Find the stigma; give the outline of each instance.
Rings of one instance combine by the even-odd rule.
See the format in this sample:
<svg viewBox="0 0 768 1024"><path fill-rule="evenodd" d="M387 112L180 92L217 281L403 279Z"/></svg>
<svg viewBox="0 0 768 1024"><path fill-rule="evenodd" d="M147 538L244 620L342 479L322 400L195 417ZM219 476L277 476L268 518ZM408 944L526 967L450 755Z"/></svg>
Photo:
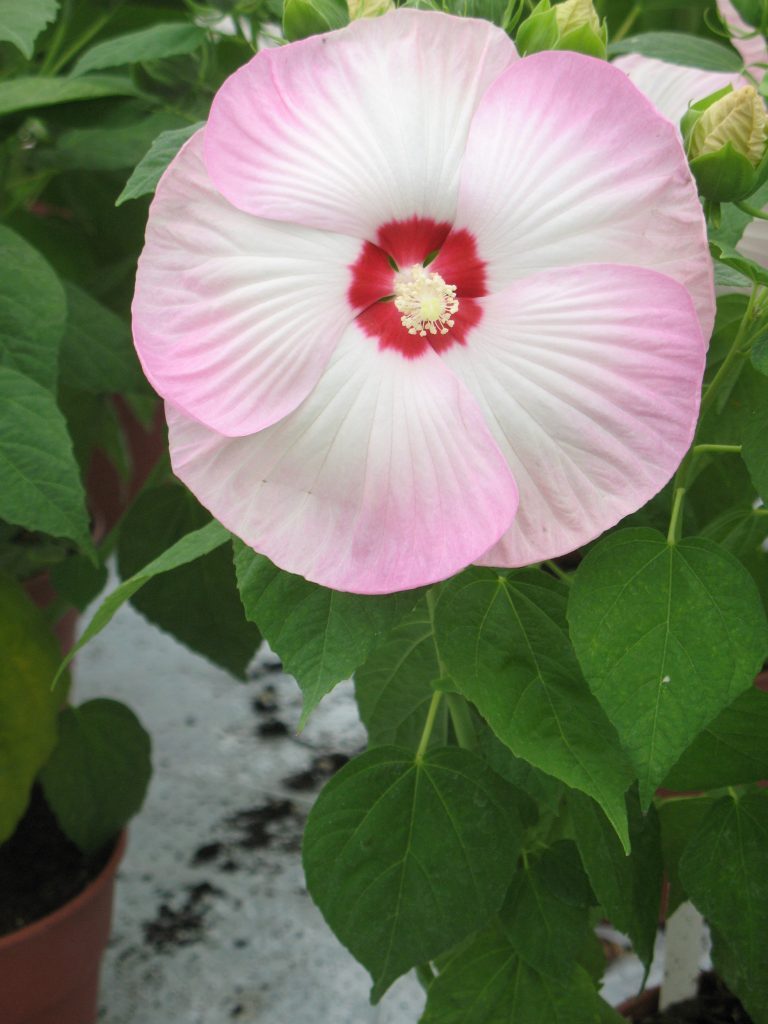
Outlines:
<svg viewBox="0 0 768 1024"><path fill-rule="evenodd" d="M445 335L454 325L453 315L457 312L459 305L456 295L456 286L447 284L438 273L429 273L421 264L417 264L397 274L394 292L394 305L401 314L401 321L409 334L424 337L428 334L433 335Z"/></svg>

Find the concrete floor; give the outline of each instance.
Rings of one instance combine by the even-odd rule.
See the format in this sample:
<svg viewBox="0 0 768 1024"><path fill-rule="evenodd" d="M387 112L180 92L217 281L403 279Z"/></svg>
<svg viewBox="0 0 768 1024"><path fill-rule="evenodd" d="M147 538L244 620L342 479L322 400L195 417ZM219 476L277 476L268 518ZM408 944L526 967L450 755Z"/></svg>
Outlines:
<svg viewBox="0 0 768 1024"><path fill-rule="evenodd" d="M144 809L131 825L128 851L120 871L113 937L103 967L101 1023L106 1024L224 1024L229 1021L269 1024L416 1024L424 1003L422 989L411 975L399 980L376 1008L368 1002L369 976L335 939L305 891L299 849L302 825L318 787L297 790L290 779L312 767L319 756L356 753L366 743L348 682L324 700L299 738L294 735L302 702L296 682L280 671L268 650L259 653L247 684L240 684L150 625L126 605L108 628L77 656L75 700L105 695L126 702L140 717L153 736L155 773ZM621 958L606 980L605 997L616 1003L636 988L642 972L634 958ZM254 709L256 700L275 709Z"/></svg>

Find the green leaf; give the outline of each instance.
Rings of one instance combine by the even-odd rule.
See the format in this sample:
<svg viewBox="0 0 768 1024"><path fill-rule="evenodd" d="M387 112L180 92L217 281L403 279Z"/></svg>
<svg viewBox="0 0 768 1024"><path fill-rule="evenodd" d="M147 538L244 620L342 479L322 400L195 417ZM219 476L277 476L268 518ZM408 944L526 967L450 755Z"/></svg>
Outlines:
<svg viewBox="0 0 768 1024"><path fill-rule="evenodd" d="M768 285L768 269L762 266L739 252L733 247L718 239L712 238L710 242L710 249L713 256L717 261L738 274L748 279L747 283L751 282L759 284Z"/></svg>
<svg viewBox="0 0 768 1024"><path fill-rule="evenodd" d="M213 521L206 526L188 534L109 594L96 611L79 640L68 654L58 669L56 680L80 649L107 626L119 608L145 584L158 574L169 571L203 556L230 540L230 534L217 522Z"/></svg>
<svg viewBox="0 0 768 1024"><path fill-rule="evenodd" d="M33 531L38 531L74 540L86 551L92 550L84 492L65 421L51 392L14 369L0 366L0 518Z"/></svg>
<svg viewBox="0 0 768 1024"><path fill-rule="evenodd" d="M750 354L753 367L764 375L768 377L768 334L764 334L753 343Z"/></svg>
<svg viewBox="0 0 768 1024"><path fill-rule="evenodd" d="M702 437L716 439L719 444L743 444L750 420L759 413L760 408L768 402L768 379L754 369L750 363L743 360L734 366L735 378L725 382L715 403L702 421ZM751 493L754 498L754 487Z"/></svg>
<svg viewBox="0 0 768 1024"><path fill-rule="evenodd" d="M754 687L741 695L714 719L696 738L664 780L664 788L679 792L705 790L760 781L768 778L768 694Z"/></svg>
<svg viewBox="0 0 768 1024"><path fill-rule="evenodd" d="M188 22L179 21L158 24L97 43L82 55L73 68L72 77L80 76L86 73L125 65L192 53L202 45L207 35L205 30Z"/></svg>
<svg viewBox="0 0 768 1024"><path fill-rule="evenodd" d="M59 170L77 169L115 171L133 168L142 159L153 142L162 133L172 130L178 130L182 119L175 113L157 111L140 120L116 126L78 127L62 132L53 148L41 153L40 160L44 167L52 166Z"/></svg>
<svg viewBox="0 0 768 1024"><path fill-rule="evenodd" d="M537 972L559 982L567 980L573 972L579 953L586 941L589 929L589 915L588 906L565 901L551 885L551 879L566 873L571 858L575 858L577 872L583 875L578 855L572 843L559 843L538 859L519 869L513 877L500 917L503 929L518 957Z"/></svg>
<svg viewBox="0 0 768 1024"><path fill-rule="evenodd" d="M714 282L717 288L728 289L732 289L751 288L751 282L750 278L740 271L719 261L714 261Z"/></svg>
<svg viewBox="0 0 768 1024"><path fill-rule="evenodd" d="M440 654L455 688L473 702L495 733L515 755L599 801L625 845L628 841L624 793L633 777L612 726L584 682L569 641L565 617L567 588L542 572L526 571L508 574L480 568L469 570L447 584L436 612L436 630Z"/></svg>
<svg viewBox="0 0 768 1024"><path fill-rule="evenodd" d="M78 101L90 100L114 96L129 96L138 95L138 90L128 77L97 75L81 78L41 76L23 76L0 82L0 116L24 110Z"/></svg>
<svg viewBox="0 0 768 1024"><path fill-rule="evenodd" d="M743 69L744 63L740 55L732 48L709 39L680 32L652 31L625 38L618 42L611 42L608 48L610 57L628 53L637 53L673 64L701 68L705 70L725 72L739 72Z"/></svg>
<svg viewBox="0 0 768 1024"><path fill-rule="evenodd" d="M97 852L121 830L142 805L151 774L150 738L133 712L121 703L106 699L94 699L77 707L64 709L59 716L59 738L53 752L39 776L46 799L64 833L86 854Z"/></svg>
<svg viewBox="0 0 768 1024"><path fill-rule="evenodd" d="M409 750L383 746L355 758L330 780L311 811L305 832L303 852L308 889L336 935L368 970L374 981L372 1000L377 1001L395 979L414 966L438 956L484 924L502 902L517 859L521 829L514 811L514 791L476 756L460 748L442 748L415 762Z"/></svg>
<svg viewBox="0 0 768 1024"><path fill-rule="evenodd" d="M560 817L563 798L566 788L562 782L550 775L536 768L527 761L516 757L485 723L479 720L477 751L491 768L513 785L531 798L528 811L523 817L524 824L532 825L539 821L541 827L547 829L549 823Z"/></svg>
<svg viewBox="0 0 768 1024"><path fill-rule="evenodd" d="M743 20L753 27L760 28L761 23L764 15L764 5L762 0L732 0L732 5Z"/></svg>
<svg viewBox="0 0 768 1024"><path fill-rule="evenodd" d="M55 390L60 343L64 330L67 313L65 293L57 275L38 251L12 230L0 224L0 265L3 269L0 275L0 364L17 369L50 390Z"/></svg>
<svg viewBox="0 0 768 1024"><path fill-rule="evenodd" d="M746 419L742 442L742 457L748 469L752 480L758 493L765 503L768 504L768 404L759 404L750 410L751 414Z"/></svg>
<svg viewBox="0 0 768 1024"><path fill-rule="evenodd" d="M153 142L149 149L137 165L117 199L115 205L119 206L126 201L154 192L163 173L186 141L206 123L198 122L186 127L162 132Z"/></svg>
<svg viewBox="0 0 768 1024"><path fill-rule="evenodd" d="M700 534L733 550L722 538L729 534L728 525L721 529L713 525L722 517L725 524L727 515L734 511L752 510L756 494L747 470L739 454L733 453L727 455L720 453L701 456L701 468L686 494L685 505L693 513L692 520ZM664 532L668 525L670 504L668 504L666 521L657 528ZM711 525L713 533L708 532Z"/></svg>
<svg viewBox="0 0 768 1024"><path fill-rule="evenodd" d="M550 1024L618 1024L622 1019L599 995L587 972L577 966L566 982L539 974L520 959L501 928L495 926L480 933L461 955L452 959L429 988L426 1010L419 1024Z"/></svg>
<svg viewBox="0 0 768 1024"><path fill-rule="evenodd" d="M390 635L355 673L355 691L361 718L367 730L370 746L395 745L415 750L418 746L434 689L432 684L440 675L431 620L426 605L422 602L393 629ZM447 734L447 714L445 702L441 702L430 740L435 746L445 745Z"/></svg>
<svg viewBox="0 0 768 1024"><path fill-rule="evenodd" d="M92 560L84 555L71 554L50 568L50 578L58 598L82 611L95 599L104 588L108 579L108 568L101 563L94 564Z"/></svg>
<svg viewBox="0 0 768 1024"><path fill-rule="evenodd" d="M230 548L223 546L195 560L152 579L131 598L131 603L151 622L170 633L183 643L239 678L245 678L245 670L262 640L257 627L245 618L237 589ZM209 522L210 516L184 487L170 483L145 491L134 503L122 522L118 543L118 563L121 577L129 577L185 535Z"/></svg>
<svg viewBox="0 0 768 1024"><path fill-rule="evenodd" d="M60 377L62 384L77 390L98 394L120 393L140 389L144 379L132 342L130 328L126 322L78 286L68 282L65 285L68 308L68 317L60 354Z"/></svg>
<svg viewBox="0 0 768 1024"><path fill-rule="evenodd" d="M750 686L768 650L768 624L752 578L732 556L712 542L699 538L687 538L672 547L658 531L632 528L609 535L591 550L579 568L571 592L568 612L574 646L590 686L615 727L640 777L641 803L647 808L656 788L697 734L741 692Z"/></svg>
<svg viewBox="0 0 768 1024"><path fill-rule="evenodd" d="M304 696L302 726L323 697L339 682L347 678L363 663L380 640L413 606L420 596L418 590L382 596L364 596L331 590L279 569L263 556L237 541L235 545L235 564L239 590L247 617L257 624L271 647L280 657L287 672L295 676Z"/></svg>
<svg viewBox="0 0 768 1024"><path fill-rule="evenodd" d="M666 798L658 802L658 809L665 871L669 884L666 914L668 919L679 905L688 900L688 896L680 880L679 873L679 863L684 850L715 802L711 795Z"/></svg>
<svg viewBox="0 0 768 1024"><path fill-rule="evenodd" d="M700 531L700 535L721 545L738 559L750 573L761 595L765 607L768 608L768 551L765 546L768 535L768 517L761 508L754 508L751 499L749 504L742 504L718 516ZM733 493L726 491L725 495L735 504L737 499Z"/></svg>
<svg viewBox="0 0 768 1024"><path fill-rule="evenodd" d="M7 41L17 47L28 60L33 56L35 40L47 25L55 19L59 6L58 0L0 0L0 41Z"/></svg>
<svg viewBox="0 0 768 1024"><path fill-rule="evenodd" d="M768 1019L768 966L765 953L765 943L768 932L768 874L766 870L766 851L768 847L768 792L762 791L735 799L725 798L714 805L690 841L680 861L680 877L691 899L710 924L713 937L713 961L729 986L741 1000L756 1024L765 1024Z"/></svg>
<svg viewBox="0 0 768 1024"><path fill-rule="evenodd" d="M311 35L323 33L343 27L349 22L349 9L345 0L285 0L283 12L283 32L287 40L294 41L305 38Z"/></svg>
<svg viewBox="0 0 768 1024"><path fill-rule="evenodd" d="M0 844L12 834L27 805L32 784L39 770L47 759L56 742L56 714L62 699L62 689L52 690L50 681L60 658L60 650L42 614L16 582L0 573Z"/></svg>
<svg viewBox="0 0 768 1024"><path fill-rule="evenodd" d="M615 926L628 935L639 958L648 967L652 959L657 929L663 878L663 861L659 825L655 809L651 807L645 817L641 812L636 793L631 790L628 799L631 853L626 855L604 814L594 801L576 791L569 794L569 804L577 846L594 891L607 916Z"/></svg>

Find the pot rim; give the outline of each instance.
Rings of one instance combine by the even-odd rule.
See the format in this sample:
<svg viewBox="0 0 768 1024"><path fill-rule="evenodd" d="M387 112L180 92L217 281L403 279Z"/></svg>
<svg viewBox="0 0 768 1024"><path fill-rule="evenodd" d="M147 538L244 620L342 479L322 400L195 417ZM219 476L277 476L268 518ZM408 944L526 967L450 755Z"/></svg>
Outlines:
<svg viewBox="0 0 768 1024"><path fill-rule="evenodd" d="M112 879L125 852L127 841L127 830L123 829L118 836L113 849L106 863L98 874L74 897L50 913L11 932L0 937L0 954L14 945L34 939L38 935L56 926L72 916L76 915L83 905L87 904Z"/></svg>

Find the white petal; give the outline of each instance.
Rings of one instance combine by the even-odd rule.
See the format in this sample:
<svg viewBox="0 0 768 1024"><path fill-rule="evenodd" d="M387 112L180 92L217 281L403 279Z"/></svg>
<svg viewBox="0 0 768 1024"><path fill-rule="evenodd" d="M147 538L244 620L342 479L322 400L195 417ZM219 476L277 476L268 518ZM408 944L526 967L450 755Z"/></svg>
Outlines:
<svg viewBox="0 0 768 1024"><path fill-rule="evenodd" d="M357 20L344 29L261 52L226 81L214 100L206 134L206 163L216 185L236 206L253 214L348 233L373 240L380 224L417 215L450 221L455 210L459 165L472 116L485 89L517 54L504 32L488 22L429 12L400 9L378 18Z"/></svg>
<svg viewBox="0 0 768 1024"><path fill-rule="evenodd" d="M545 272L513 284L503 292L480 299L484 317L463 346L452 346L442 357L475 395L519 485L519 513L505 537L480 560L485 564L517 566L561 555L596 537L656 494L671 476L691 442L698 412L705 346L689 296L681 286L659 274L639 268L594 266Z"/></svg>
<svg viewBox="0 0 768 1024"><path fill-rule="evenodd" d="M162 179L150 211L145 247L139 262L133 310L134 339L145 372L158 393L192 416L224 434L243 435L275 422L298 406L312 389L354 312L347 298L351 265L361 245L350 237L255 218L236 209L212 187L202 160L202 131L186 144Z"/></svg>
<svg viewBox="0 0 768 1024"><path fill-rule="evenodd" d="M683 283L692 295L707 337L715 315L712 272L703 213L678 134L616 67L579 54L547 52L524 58L509 67L486 93L475 115L464 160L456 226L466 228L476 236L480 257L488 261L489 290L493 292L536 270L590 263L619 263L653 268Z"/></svg>
<svg viewBox="0 0 768 1024"><path fill-rule="evenodd" d="M517 491L509 469L488 430L474 400L430 349L422 358L408 360L394 350L381 350L353 324L345 334L317 388L301 407L278 424L249 437L225 439L167 406L173 470L226 527L282 568L334 589L365 593L386 593L415 587L449 577L481 555L507 529L516 511Z"/></svg>

